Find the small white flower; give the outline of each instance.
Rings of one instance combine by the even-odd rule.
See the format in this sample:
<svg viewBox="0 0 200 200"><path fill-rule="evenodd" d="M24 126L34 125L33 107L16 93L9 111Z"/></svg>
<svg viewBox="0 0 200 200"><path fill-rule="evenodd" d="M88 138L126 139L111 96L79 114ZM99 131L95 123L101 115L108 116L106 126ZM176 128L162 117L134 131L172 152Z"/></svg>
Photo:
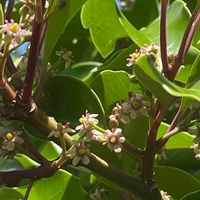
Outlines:
<svg viewBox="0 0 200 200"><path fill-rule="evenodd" d="M99 121L95 118L99 115L97 114L90 114L86 109L86 111L85 115L81 115L83 116L79 119L79 121L81 124L76 127L75 130L79 131L79 136L81 137L85 135L88 140L92 139L93 135L94 126L93 128L93 126L97 125Z"/></svg>
<svg viewBox="0 0 200 200"><path fill-rule="evenodd" d="M74 166L78 165L79 162L81 162L85 165L88 165L90 161L89 158L89 157L91 154L91 153L88 147L86 146L85 145L83 141L82 141L79 143L78 143L75 141L73 141L73 145L75 145L67 152L66 156L68 156L66 157L72 159L72 163Z"/></svg>
<svg viewBox="0 0 200 200"><path fill-rule="evenodd" d="M118 128L114 129L111 130L113 131L107 130L106 131L105 137L106 141L102 143L104 144L102 145L107 145L108 148L112 151L117 152L115 153L120 153L122 150L122 143L126 142L125 141L125 138L122 133L122 129Z"/></svg>
<svg viewBox="0 0 200 200"><path fill-rule="evenodd" d="M124 113L130 113L130 117L133 119L135 119L137 116L142 115L146 116L148 115L147 108L150 104L149 102L144 100L144 96L140 94L137 94L133 92L130 92L129 95L129 99L123 103L122 104L123 109Z"/></svg>
<svg viewBox="0 0 200 200"><path fill-rule="evenodd" d="M21 144L25 141L20 137L18 136L21 135L22 132L20 131L14 131L12 132L8 132L4 134L3 139L4 139L2 143L2 148L7 150L9 151L13 151L15 146L15 144Z"/></svg>
<svg viewBox="0 0 200 200"><path fill-rule="evenodd" d="M170 200L170 198L171 196L167 194L169 193L162 191L160 191L162 199L163 200Z"/></svg>
<svg viewBox="0 0 200 200"><path fill-rule="evenodd" d="M67 123L64 125L61 124L63 123L57 123L57 128L53 130L49 133L48 137L52 137L53 136L57 138L58 138L62 135L61 134L67 133L67 134L71 133L75 133L75 130L74 130L69 127L69 123Z"/></svg>
<svg viewBox="0 0 200 200"><path fill-rule="evenodd" d="M130 120L128 116L126 116L126 114L123 110L122 104L117 103L115 107L113 108L112 113L116 118L116 119L121 121L122 123L126 124L130 122Z"/></svg>
<svg viewBox="0 0 200 200"><path fill-rule="evenodd" d="M199 160L200 160L200 148L199 144L192 144L194 145L190 148L193 148L195 156L196 159Z"/></svg>

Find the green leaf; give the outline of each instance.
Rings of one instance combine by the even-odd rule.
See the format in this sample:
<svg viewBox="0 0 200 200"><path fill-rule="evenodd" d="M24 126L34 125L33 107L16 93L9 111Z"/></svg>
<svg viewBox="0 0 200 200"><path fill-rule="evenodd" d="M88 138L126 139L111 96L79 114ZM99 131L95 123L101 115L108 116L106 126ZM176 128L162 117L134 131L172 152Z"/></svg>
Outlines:
<svg viewBox="0 0 200 200"><path fill-rule="evenodd" d="M118 18L118 14L116 9L116 5L114 0L88 0L85 4L82 9L81 15L82 23L85 28L89 28L92 39L96 47L103 57L107 57L114 49L115 47L115 43L119 38L123 38L127 35L125 31L123 29L120 23Z"/></svg>
<svg viewBox="0 0 200 200"><path fill-rule="evenodd" d="M50 116L54 116L58 121L65 122L69 122L73 125L79 123L79 118L85 113L86 109L91 113L95 113L99 114L100 123L105 124L104 112L102 108L101 104L95 94L89 87L79 80L71 76L63 75L56 75L48 80L46 83L45 92L45 97L42 102L42 107Z"/></svg>
<svg viewBox="0 0 200 200"><path fill-rule="evenodd" d="M146 44L150 44L152 43L151 39L141 32L136 29L125 17L121 18L120 17L120 22L130 38L136 45L140 47L145 45Z"/></svg>
<svg viewBox="0 0 200 200"><path fill-rule="evenodd" d="M157 160L157 164L158 162L160 166L161 165L176 167L182 169L186 171L190 171L199 169L200 167L200 163L196 158L195 160L194 150L191 148L182 148L178 149L170 148L172 149L167 149L165 153L167 158L168 159Z"/></svg>
<svg viewBox="0 0 200 200"><path fill-rule="evenodd" d="M23 195L19 192L14 189L10 188L2 187L0 189L0 199L5 200L21 200L23 197Z"/></svg>
<svg viewBox="0 0 200 200"><path fill-rule="evenodd" d="M111 111L113 106L115 106L115 103L127 99L128 95L128 92L134 87L132 83L130 78L126 72L122 71L116 71L106 70L104 71L103 71L98 75L96 77L93 81L90 86L96 93L101 101L107 115L109 115Z"/></svg>
<svg viewBox="0 0 200 200"><path fill-rule="evenodd" d="M73 17L78 11L86 1L87 0L68 0L67 3L67 4L64 9L59 9L58 5L60 1L58 0L56 0L54 3L53 8L54 10L52 11L53 13L49 20L48 25L46 36L44 42L44 48L43 46L44 54L44 64L46 65L50 58L52 52L60 36L63 32L65 28L70 21Z"/></svg>
<svg viewBox="0 0 200 200"><path fill-rule="evenodd" d="M187 54L184 60L183 67L180 68L177 75L176 74L175 80L176 80L185 84L186 84L188 77L188 75L192 72L190 72L194 63L195 60L200 53L200 51L196 48L192 46L191 46L188 53Z"/></svg>
<svg viewBox="0 0 200 200"><path fill-rule="evenodd" d="M188 77L188 79L186 85L187 88L191 88L191 87L193 88L200 89L200 52L198 56L195 60L193 64L192 68Z"/></svg>
<svg viewBox="0 0 200 200"><path fill-rule="evenodd" d="M124 14L131 24L132 24L138 29L145 27L147 27L154 19L158 17L159 13L157 1L155 0L147 0L149 1L143 0L134 0L132 4L132 6L129 6L125 12L123 12ZM142 10L142 15L141 13Z"/></svg>
<svg viewBox="0 0 200 200"><path fill-rule="evenodd" d="M1 172L6 171L19 170L23 169L23 167L17 160L13 160L7 159L9 160L1 159L0 160L0 170Z"/></svg>
<svg viewBox="0 0 200 200"><path fill-rule="evenodd" d="M193 144L193 142L194 136L191 135L186 132L180 132L169 139L165 147L168 149L175 148L190 148ZM166 132L169 127L169 125L165 123L161 123L160 128L159 126L157 138L159 138L163 136Z"/></svg>
<svg viewBox="0 0 200 200"><path fill-rule="evenodd" d="M44 199L53 200L53 199L60 200L66 200L64 199L71 200L76 200L74 199L82 200L86 200L87 194L80 185L80 183L78 179L73 176L69 173L63 170L58 170L52 177L48 178L42 178L41 180L35 181L31 189L28 200Z"/></svg>
<svg viewBox="0 0 200 200"><path fill-rule="evenodd" d="M162 75L156 68L156 67L151 58L146 55L144 55L139 58L136 64L136 66L134 66L134 71L138 78L144 86L150 90L160 101L163 106L169 105L171 101L172 101L174 97L184 97L195 100L200 101L200 90L195 88L191 88L187 89L188 88L183 88L171 82Z"/></svg>
<svg viewBox="0 0 200 200"><path fill-rule="evenodd" d="M182 198L180 199L183 200L199 200L200 194L200 190L198 191L197 191L190 193L186 195Z"/></svg>
<svg viewBox="0 0 200 200"><path fill-rule="evenodd" d="M178 51L182 38L185 28L190 17L190 13L184 1L179 0L175 0L171 5L167 13L167 28L166 26L167 34L167 41L168 51L171 53L175 53ZM145 34L147 37L151 38L151 40L157 44L161 43L160 42L160 17L159 17L145 29L141 30L141 32Z"/></svg>
<svg viewBox="0 0 200 200"><path fill-rule="evenodd" d="M124 134L128 142L132 143L137 146L141 148L141 149L145 149L144 148L146 144L146 138L149 127L148 121L147 117L141 116L133 120L128 124L124 127Z"/></svg>
<svg viewBox="0 0 200 200"><path fill-rule="evenodd" d="M169 192L167 193L172 196L172 198L176 199L177 200L181 198L185 195L191 192L198 190L200 190L200 182L188 173L187 173L184 171L177 168L165 166L155 166L155 178L158 185L161 190Z"/></svg>
<svg viewBox="0 0 200 200"><path fill-rule="evenodd" d="M29 169L34 167L38 167L39 165L40 164L36 162L27 156L23 154L16 154L15 159L18 160L23 167L25 169Z"/></svg>
<svg viewBox="0 0 200 200"><path fill-rule="evenodd" d="M51 142L44 143L46 144L42 146L40 150L40 153L46 158L51 161L54 160L59 157L62 151L61 147L60 147L56 144L54 142L50 141Z"/></svg>

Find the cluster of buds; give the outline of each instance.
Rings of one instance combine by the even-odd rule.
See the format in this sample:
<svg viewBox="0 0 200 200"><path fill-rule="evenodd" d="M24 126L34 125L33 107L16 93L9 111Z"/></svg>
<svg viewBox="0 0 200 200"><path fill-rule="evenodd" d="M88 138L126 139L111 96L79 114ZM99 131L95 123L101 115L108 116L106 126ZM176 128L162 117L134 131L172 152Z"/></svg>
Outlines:
<svg viewBox="0 0 200 200"><path fill-rule="evenodd" d="M115 107L114 107L112 111L112 115L109 116L109 125L111 128L115 128L119 126L119 121L120 121L125 124L129 123L130 121L129 114L132 119L134 119L138 116L142 115L147 116L148 114L148 107L150 106L150 102L149 102L145 100L143 95L141 94L137 94L133 92L129 92L129 99L122 103L117 103Z"/></svg>
<svg viewBox="0 0 200 200"><path fill-rule="evenodd" d="M127 65L128 67L134 65L139 57L143 55L150 55L154 58L157 57L158 52L159 54L160 48L159 46L158 46L153 43L150 45L144 45L146 46L139 49L139 50L137 49L134 53L130 54L128 59L126 60L128 61Z"/></svg>
<svg viewBox="0 0 200 200"><path fill-rule="evenodd" d="M23 26L20 22L19 24L11 20L11 22L8 22L6 19L5 24L4 24L0 26L0 34L2 34L3 42L1 48L1 49L6 48L8 52L8 48L10 45L10 49L11 49L19 45L23 42L24 38L29 35L29 32L24 29L23 30Z"/></svg>

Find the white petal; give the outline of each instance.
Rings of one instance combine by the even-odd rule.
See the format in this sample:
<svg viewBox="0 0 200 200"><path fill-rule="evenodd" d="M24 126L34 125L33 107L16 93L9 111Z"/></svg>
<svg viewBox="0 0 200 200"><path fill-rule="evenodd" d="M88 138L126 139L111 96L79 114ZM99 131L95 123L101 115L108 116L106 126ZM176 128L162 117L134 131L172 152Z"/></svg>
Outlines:
<svg viewBox="0 0 200 200"><path fill-rule="evenodd" d="M125 137L120 137L119 139L119 143L124 143L125 141Z"/></svg>
<svg viewBox="0 0 200 200"><path fill-rule="evenodd" d="M81 158L79 156L75 156L73 160L72 159L72 164L75 166L78 164Z"/></svg>
<svg viewBox="0 0 200 200"><path fill-rule="evenodd" d="M84 156L81 160L84 165L88 165L90 161L88 157L89 156Z"/></svg>
<svg viewBox="0 0 200 200"><path fill-rule="evenodd" d="M121 148L119 145L118 147L114 148L114 152L119 153L120 153L122 149Z"/></svg>

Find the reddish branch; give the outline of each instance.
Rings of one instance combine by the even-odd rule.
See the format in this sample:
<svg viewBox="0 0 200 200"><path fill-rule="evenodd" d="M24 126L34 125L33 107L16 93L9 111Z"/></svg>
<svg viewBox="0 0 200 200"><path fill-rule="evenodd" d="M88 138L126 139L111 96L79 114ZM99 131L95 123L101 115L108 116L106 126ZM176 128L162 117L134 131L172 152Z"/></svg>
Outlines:
<svg viewBox="0 0 200 200"><path fill-rule="evenodd" d="M54 161L50 162L49 160L42 165L36 168L27 170L16 171L12 171L0 172L0 184L4 184L7 183L7 184L19 181L23 179L24 178L29 178L34 179L36 180L44 177L48 177L53 175L58 169L54 164Z"/></svg>
<svg viewBox="0 0 200 200"><path fill-rule="evenodd" d="M182 64L185 57L188 51L195 33L200 23L200 3L197 3L197 5L194 11L193 12L191 17L186 28L181 44L178 52L177 56L175 56L172 66L172 71L170 75L169 79L172 80L174 79L179 69Z"/></svg>
<svg viewBox="0 0 200 200"><path fill-rule="evenodd" d="M170 68L168 62L167 48L167 44L166 27L166 20L167 8L169 0L162 0L161 3L161 12L160 29L160 40L161 52L161 56L163 68L163 73L164 73L166 77L168 77L170 72Z"/></svg>
<svg viewBox="0 0 200 200"><path fill-rule="evenodd" d="M32 87L34 80L36 68L36 65L38 58L40 43L41 34L42 26L43 10L42 6L42 2L41 0L37 0L36 3L36 13L35 18L33 24L33 29L31 39L31 44L28 58L27 69L24 84L22 100L24 104L29 104L30 102L31 97L32 93Z"/></svg>

